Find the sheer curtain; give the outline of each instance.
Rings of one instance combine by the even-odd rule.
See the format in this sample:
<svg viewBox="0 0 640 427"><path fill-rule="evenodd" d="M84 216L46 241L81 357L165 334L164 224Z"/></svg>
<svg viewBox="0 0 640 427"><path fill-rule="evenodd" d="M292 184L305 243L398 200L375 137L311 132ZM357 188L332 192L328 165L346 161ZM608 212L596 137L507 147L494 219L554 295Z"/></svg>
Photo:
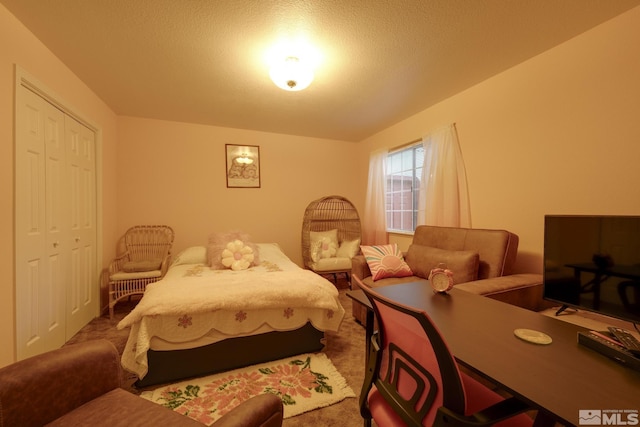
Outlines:
<svg viewBox="0 0 640 427"><path fill-rule="evenodd" d="M465 168L455 126L452 124L435 131L423 137L423 144L425 157L420 188L417 224L471 228L470 206Z"/></svg>
<svg viewBox="0 0 640 427"><path fill-rule="evenodd" d="M385 198L386 194L386 159L388 151L385 148L371 153L370 157L368 179L368 184L364 214L362 220L362 243L366 245L380 244L384 244L388 243L388 236L386 226Z"/></svg>

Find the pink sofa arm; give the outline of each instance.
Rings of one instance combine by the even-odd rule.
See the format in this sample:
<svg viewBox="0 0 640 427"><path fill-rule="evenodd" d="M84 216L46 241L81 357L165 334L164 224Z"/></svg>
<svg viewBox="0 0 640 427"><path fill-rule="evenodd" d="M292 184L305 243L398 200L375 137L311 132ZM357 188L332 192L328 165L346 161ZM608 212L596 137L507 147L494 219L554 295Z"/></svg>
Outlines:
<svg viewBox="0 0 640 427"><path fill-rule="evenodd" d="M68 346L20 361L0 369L0 426L41 426L51 422L80 406L112 390L120 387L122 378L119 353L111 342L104 340L95 340Z"/></svg>
<svg viewBox="0 0 640 427"><path fill-rule="evenodd" d="M200 424L196 421L141 398L120 388L122 375L119 353L111 342L104 340L94 340L68 346L26 359L0 369L0 427L38 427L51 423L55 425L102 425L119 426L138 425L142 422L148 425L194 426ZM260 395L245 401L214 423L215 427L243 426L248 427L281 427L283 420L283 403L276 395Z"/></svg>
<svg viewBox="0 0 640 427"><path fill-rule="evenodd" d="M271 394L263 394L251 398L245 401L225 415L212 425L215 427L235 427L239 426L254 427L278 427L282 425L283 421L283 403L281 399L275 395Z"/></svg>

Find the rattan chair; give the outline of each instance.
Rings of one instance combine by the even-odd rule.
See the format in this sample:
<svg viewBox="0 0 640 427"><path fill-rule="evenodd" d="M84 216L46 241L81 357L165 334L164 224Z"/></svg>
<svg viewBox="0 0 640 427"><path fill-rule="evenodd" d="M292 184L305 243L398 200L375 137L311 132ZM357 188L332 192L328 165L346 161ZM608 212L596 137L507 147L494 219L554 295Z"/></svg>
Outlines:
<svg viewBox="0 0 640 427"><path fill-rule="evenodd" d="M312 241L312 232L328 232L335 229L339 246L350 242L358 253L361 236L361 225L359 216L356 208L349 200L340 196L335 195L321 198L310 203L305 211L303 220L301 242L304 267L323 275L332 275L337 281L337 274L344 273L348 281L351 270L351 256L334 256L318 260L313 254ZM344 255L343 251L338 250L338 255Z"/></svg>
<svg viewBox="0 0 640 427"><path fill-rule="evenodd" d="M112 261L109 268L109 306L110 318L113 320L114 308L118 301L136 294L143 294L148 284L160 280L166 273L169 265L171 250L174 238L174 233L171 227L163 225L141 225L129 228L123 238L124 252Z"/></svg>

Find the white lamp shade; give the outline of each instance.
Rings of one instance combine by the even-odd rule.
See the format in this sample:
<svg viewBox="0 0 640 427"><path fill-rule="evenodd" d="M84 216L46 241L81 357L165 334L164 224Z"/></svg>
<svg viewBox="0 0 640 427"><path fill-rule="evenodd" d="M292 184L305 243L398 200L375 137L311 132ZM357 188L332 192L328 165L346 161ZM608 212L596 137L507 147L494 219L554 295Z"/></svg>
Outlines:
<svg viewBox="0 0 640 427"><path fill-rule="evenodd" d="M288 91L298 91L307 88L313 80L314 76L312 69L296 57L291 56L284 59L283 61L275 63L270 70L270 76L273 82L279 87Z"/></svg>

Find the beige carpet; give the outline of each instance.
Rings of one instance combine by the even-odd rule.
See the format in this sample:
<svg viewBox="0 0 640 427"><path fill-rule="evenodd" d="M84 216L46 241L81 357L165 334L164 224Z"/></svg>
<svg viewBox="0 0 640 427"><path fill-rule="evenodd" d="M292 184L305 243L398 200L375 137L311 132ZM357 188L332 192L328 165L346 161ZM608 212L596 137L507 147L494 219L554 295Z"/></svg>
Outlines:
<svg viewBox="0 0 640 427"><path fill-rule="evenodd" d="M346 311L346 315L337 333L327 332L327 344L324 351L358 397L364 376L365 342L365 333L364 328L355 322L351 314L351 300L345 294L346 283L344 278L339 278L337 286L341 289L340 300ZM363 421L359 414L358 399L349 398L328 407L315 410L284 420L283 427L314 426L323 426L358 427L363 425ZM112 341L119 351L123 351L128 335L128 330L118 331L115 326L133 307L137 301L119 303L116 307L115 320L110 322L108 314L94 320L73 337L67 344L102 338ZM156 385L145 389L136 389L133 385L136 377L125 372L124 383L132 393L139 394L143 391L152 390L160 386Z"/></svg>

